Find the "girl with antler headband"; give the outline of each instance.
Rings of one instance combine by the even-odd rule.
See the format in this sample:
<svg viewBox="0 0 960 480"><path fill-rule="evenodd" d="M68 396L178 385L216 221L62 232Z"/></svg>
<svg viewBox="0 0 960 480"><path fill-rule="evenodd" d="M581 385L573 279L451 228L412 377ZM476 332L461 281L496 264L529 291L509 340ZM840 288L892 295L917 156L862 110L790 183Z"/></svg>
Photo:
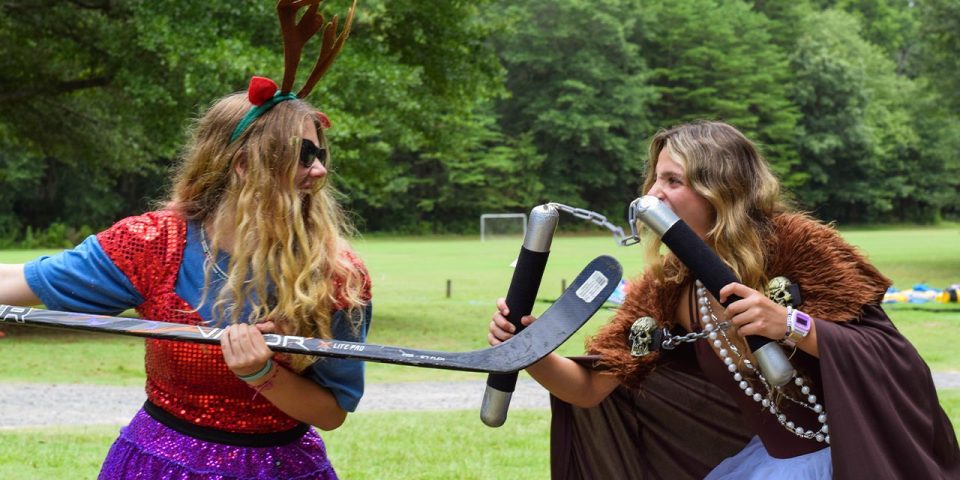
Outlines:
<svg viewBox="0 0 960 480"><path fill-rule="evenodd" d="M322 0L281 0L277 7L285 45L285 75L280 88L269 79L254 77L246 93L231 94L215 102L196 124L173 181L171 196L162 209L121 221L69 251L22 265L0 266L0 302L27 305L42 303L60 310L115 314L132 307L147 318L183 323L224 326L220 347L146 339L147 401L113 445L103 465L100 478L337 478L320 438L310 425L329 431L340 426L357 405L363 392L363 363L352 360L273 354L264 341L264 332L363 341L371 318L370 281L364 266L346 243L351 231L326 179L330 156L324 130L330 127L330 120L303 100L333 61L347 37L353 18L355 2L339 32L336 16L328 23L317 11ZM314 70L298 94L290 93L304 43L320 31L323 45ZM298 22L298 9L307 8Z"/></svg>

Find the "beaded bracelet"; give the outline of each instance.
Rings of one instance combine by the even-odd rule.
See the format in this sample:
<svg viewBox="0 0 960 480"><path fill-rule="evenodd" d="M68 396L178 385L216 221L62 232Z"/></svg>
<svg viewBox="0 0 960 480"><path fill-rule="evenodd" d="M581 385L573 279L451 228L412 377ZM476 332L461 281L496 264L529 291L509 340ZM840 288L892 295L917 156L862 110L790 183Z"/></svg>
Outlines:
<svg viewBox="0 0 960 480"><path fill-rule="evenodd" d="M257 380L261 378L271 371L273 364L272 359L268 359L264 366L258 371L252 374L248 375L236 375L239 379L245 382L252 382Z"/></svg>
<svg viewBox="0 0 960 480"><path fill-rule="evenodd" d="M777 341L781 344L784 344L790 336L793 330L794 310L789 304L786 308L787 312L786 317L786 331L783 337Z"/></svg>
<svg viewBox="0 0 960 480"><path fill-rule="evenodd" d="M250 401L255 400L260 394L262 391L271 389L273 386L273 381L277 376L281 368L279 367L272 370L272 372L267 379L267 380L253 388L254 388L254 394Z"/></svg>

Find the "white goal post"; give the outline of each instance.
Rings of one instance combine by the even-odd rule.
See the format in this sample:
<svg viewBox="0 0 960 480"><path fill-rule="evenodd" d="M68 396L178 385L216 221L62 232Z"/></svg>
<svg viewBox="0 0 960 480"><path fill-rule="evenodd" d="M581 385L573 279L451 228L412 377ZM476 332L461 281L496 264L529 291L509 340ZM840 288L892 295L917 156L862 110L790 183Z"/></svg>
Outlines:
<svg viewBox="0 0 960 480"><path fill-rule="evenodd" d="M524 237L526 236L527 226L527 215L523 213L492 213L488 214L482 214L480 217L480 229L481 241L485 241L488 234L486 222L491 219L520 219L522 222L522 229Z"/></svg>

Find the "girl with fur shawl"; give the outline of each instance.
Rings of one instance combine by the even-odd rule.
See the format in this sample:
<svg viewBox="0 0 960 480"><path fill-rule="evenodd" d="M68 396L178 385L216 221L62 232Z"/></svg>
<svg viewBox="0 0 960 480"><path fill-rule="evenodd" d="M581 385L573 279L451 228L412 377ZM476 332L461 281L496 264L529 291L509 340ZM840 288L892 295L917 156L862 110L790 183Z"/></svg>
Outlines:
<svg viewBox="0 0 960 480"><path fill-rule="evenodd" d="M714 299L672 254L661 255L657 239L647 240L648 268L632 286L616 317L588 342L589 357L571 359L552 354L526 370L553 395L552 460L554 478L706 478L711 479L960 478L960 454L953 428L938 402L930 371L911 344L896 330L879 305L890 282L832 229L803 214L789 212L781 198L780 185L756 147L733 126L717 122L697 122L659 132L652 140L643 191L662 200L732 268L742 282L729 284ZM771 387L757 373L744 337L755 334L782 342L797 373L785 387ZM490 326L488 341L495 345L512 337L506 303L501 299ZM638 330L646 322L666 331L666 338L698 333L674 349L663 349ZM733 295L741 298L724 309L720 304ZM536 320L525 316L524 325Z"/></svg>

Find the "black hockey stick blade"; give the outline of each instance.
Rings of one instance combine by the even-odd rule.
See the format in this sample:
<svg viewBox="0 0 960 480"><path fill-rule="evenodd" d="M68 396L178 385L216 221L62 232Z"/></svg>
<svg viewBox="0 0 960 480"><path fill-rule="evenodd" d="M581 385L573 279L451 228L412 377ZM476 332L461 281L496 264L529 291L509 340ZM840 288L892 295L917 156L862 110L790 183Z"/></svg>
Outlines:
<svg viewBox="0 0 960 480"><path fill-rule="evenodd" d="M609 297L618 284L622 275L622 268L616 260L608 256L600 256L587 265L561 297L533 324L509 340L495 347L465 352L444 352L334 340L270 334L264 336L272 351L353 359L430 368L495 373L514 372L523 369L555 350L589 319ZM5 323L99 332L218 345L223 329L219 328L130 318L62 312L0 304L0 323Z"/></svg>

